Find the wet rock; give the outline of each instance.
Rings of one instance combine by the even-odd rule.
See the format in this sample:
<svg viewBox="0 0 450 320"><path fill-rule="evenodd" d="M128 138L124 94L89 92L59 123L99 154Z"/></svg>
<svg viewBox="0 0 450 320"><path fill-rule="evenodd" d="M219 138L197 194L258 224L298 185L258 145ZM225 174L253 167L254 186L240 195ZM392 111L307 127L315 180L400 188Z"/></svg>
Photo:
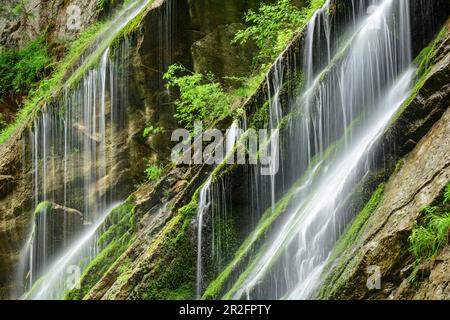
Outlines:
<svg viewBox="0 0 450 320"><path fill-rule="evenodd" d="M3 197L8 194L12 187L13 187L14 183L15 180L13 176L7 175L0 175L0 198Z"/></svg>
<svg viewBox="0 0 450 320"><path fill-rule="evenodd" d="M51 261L51 259L56 257L66 246L66 244L74 240L83 230L84 218L82 213L75 209L69 208L47 201L39 204L35 211L35 229L37 233L36 238L38 242L41 239L45 239L45 246L41 246L46 249L43 253L46 257L46 261ZM45 232L46 233L40 236L40 232Z"/></svg>

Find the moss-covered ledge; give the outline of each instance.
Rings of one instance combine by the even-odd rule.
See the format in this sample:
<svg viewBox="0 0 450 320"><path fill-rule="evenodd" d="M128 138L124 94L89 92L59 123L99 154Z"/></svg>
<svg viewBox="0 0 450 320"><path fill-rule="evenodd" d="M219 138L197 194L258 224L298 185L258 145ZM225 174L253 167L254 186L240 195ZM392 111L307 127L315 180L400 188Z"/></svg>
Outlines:
<svg viewBox="0 0 450 320"><path fill-rule="evenodd" d="M98 247L103 248L94 260L90 262L82 274L78 285L74 288L65 293L64 299L73 300L83 299L94 285L100 280L103 275L135 239L136 229L136 224L134 212L135 205L132 196L124 203L113 209L99 229L104 231L99 234Z"/></svg>

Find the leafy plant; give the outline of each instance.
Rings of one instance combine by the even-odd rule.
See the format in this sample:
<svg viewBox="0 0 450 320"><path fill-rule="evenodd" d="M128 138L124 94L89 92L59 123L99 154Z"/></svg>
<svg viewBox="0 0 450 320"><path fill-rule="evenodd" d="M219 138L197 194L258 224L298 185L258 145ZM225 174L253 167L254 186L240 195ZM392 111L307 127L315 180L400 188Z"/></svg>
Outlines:
<svg viewBox="0 0 450 320"><path fill-rule="evenodd" d="M45 35L40 35L21 50L7 49L3 49L0 53L0 96L10 91L17 93L23 93L31 89L41 79L45 76L44 69L52 63L52 59L49 53L48 47L45 41Z"/></svg>
<svg viewBox="0 0 450 320"><path fill-rule="evenodd" d="M415 225L409 238L410 246L410 251L415 259L414 265L415 267L410 279L412 281L416 279L418 266L422 263L438 255L438 254L443 247L448 244L450 229L450 212L447 204L450 197L450 184L448 184L444 189L444 193L442 203L435 206L430 206L426 207L422 210L425 215L422 222Z"/></svg>
<svg viewBox="0 0 450 320"><path fill-rule="evenodd" d="M167 80L169 88L174 87L179 89L180 97L175 101L176 109L175 117L178 119L179 123L189 130L192 130L195 121L204 121L209 126L214 120L226 117L231 115L231 109L232 99L224 90L220 83L216 82L212 73L203 74L192 72L180 65L175 64L169 67L168 71L164 74L163 79Z"/></svg>
<svg viewBox="0 0 450 320"><path fill-rule="evenodd" d="M158 181L161 177L163 170L158 166L154 165L150 165L146 168L145 173L148 180L149 181L154 182Z"/></svg>
<svg viewBox="0 0 450 320"><path fill-rule="evenodd" d="M439 251L448 241L448 233L450 229L450 213L448 212L441 215L431 212L435 212L433 210L428 210L424 225L417 225L414 229L409 239L410 241L410 249L413 255L416 259L416 261L421 262L429 258L436 256Z"/></svg>
<svg viewBox="0 0 450 320"><path fill-rule="evenodd" d="M443 204L446 204L450 203L450 184L446 185L446 186L444 190L443 200Z"/></svg>
<svg viewBox="0 0 450 320"><path fill-rule="evenodd" d="M164 132L164 128L160 127L156 127L150 126L145 128L144 127L143 134L143 138L146 138L150 135L155 135Z"/></svg>
<svg viewBox="0 0 450 320"><path fill-rule="evenodd" d="M256 58L258 63L271 62L285 47L292 38L295 32L304 27L309 19L315 11L323 5L324 0L311 0L309 6L300 10L292 4L292 0L280 0L273 4L262 4L257 11L249 10L245 15L245 20L249 26L245 29L238 31L232 42L242 44L250 40L254 40L260 51Z"/></svg>

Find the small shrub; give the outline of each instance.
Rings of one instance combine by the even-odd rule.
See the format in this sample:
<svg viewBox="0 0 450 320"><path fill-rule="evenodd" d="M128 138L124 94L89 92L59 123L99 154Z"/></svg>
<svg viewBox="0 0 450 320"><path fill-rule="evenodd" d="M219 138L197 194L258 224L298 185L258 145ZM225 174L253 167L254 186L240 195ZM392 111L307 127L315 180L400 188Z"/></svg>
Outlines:
<svg viewBox="0 0 450 320"><path fill-rule="evenodd" d="M211 73L203 74L191 72L181 65L171 65L163 78L168 81L168 87L174 87L179 89L180 95L179 99L175 101L176 109L175 117L178 119L179 123L189 130L192 130L195 121L202 121L206 122L206 126L210 125L214 121L231 115L231 109L232 99L224 90L221 84L215 81L214 77Z"/></svg>
<svg viewBox="0 0 450 320"><path fill-rule="evenodd" d="M7 49L2 49L0 52L0 95L3 95L8 92L13 92L18 94L27 92L36 85L38 81L42 79L45 76L44 69L52 63L52 59L49 53L48 47L43 34L32 41L21 50Z"/></svg>
<svg viewBox="0 0 450 320"><path fill-rule="evenodd" d="M414 264L415 268L409 279L413 282L416 278L418 266L422 263L437 256L442 248L448 245L450 229L450 212L447 204L448 204L450 196L450 183L445 188L442 203L435 206L428 206L422 210L425 216L421 222L415 225L409 238L410 246L410 250L415 260Z"/></svg>
<svg viewBox="0 0 450 320"><path fill-rule="evenodd" d="M163 170L158 166L154 165L150 165L146 168L145 173L148 181L154 182L158 181L161 177Z"/></svg>
<svg viewBox="0 0 450 320"><path fill-rule="evenodd" d="M155 135L164 132L164 128L160 127L156 127L150 126L145 128L144 127L143 134L143 138L146 138L151 135Z"/></svg>

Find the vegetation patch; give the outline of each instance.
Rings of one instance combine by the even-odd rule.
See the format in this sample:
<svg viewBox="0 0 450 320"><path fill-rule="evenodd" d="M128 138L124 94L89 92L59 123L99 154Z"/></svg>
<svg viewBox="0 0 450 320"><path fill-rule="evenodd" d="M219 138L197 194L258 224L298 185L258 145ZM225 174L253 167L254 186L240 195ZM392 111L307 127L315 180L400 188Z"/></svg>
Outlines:
<svg viewBox="0 0 450 320"><path fill-rule="evenodd" d="M417 279L419 267L422 264L436 257L442 249L449 243L450 229L450 182L444 189L442 197L434 205L426 207L422 209L423 217L418 221L416 223L409 238L410 248L409 248L414 258L414 269L409 278L410 282L418 283Z"/></svg>
<svg viewBox="0 0 450 320"><path fill-rule="evenodd" d="M48 212L53 209L53 203L49 201L44 201L40 203L39 203L36 208L34 214L35 212L35 216L37 216L43 213Z"/></svg>
<svg viewBox="0 0 450 320"><path fill-rule="evenodd" d="M254 40L260 51L256 58L256 63L269 63L275 59L277 55L281 53L297 31L301 30L305 26L316 10L322 7L326 1L322 0L310 0L309 5L303 9L299 9L293 5L291 0L280 0L272 4L262 4L257 11L249 10L245 16L245 21L250 26L238 32L233 41L235 43L244 43L250 40Z"/></svg>
<svg viewBox="0 0 450 320"><path fill-rule="evenodd" d="M196 250L194 250L193 236L191 233L191 220L196 215L198 208L198 197L203 184L197 189L189 203L178 210L178 214L173 218L170 221L157 239L148 250L156 256L156 260L152 268L152 278L145 290L144 295L144 299L155 300L172 300L193 299L195 295L196 263Z"/></svg>
<svg viewBox="0 0 450 320"><path fill-rule="evenodd" d="M409 96L395 116L391 121L391 125L396 122L398 118L406 108L410 105L421 89L425 83L436 61L435 60L438 49L448 31L447 26L444 26L439 33L431 43L419 53L415 60L415 64L418 66L417 73L418 80L417 81Z"/></svg>
<svg viewBox="0 0 450 320"><path fill-rule="evenodd" d="M181 96L175 101L176 109L175 117L178 119L179 123L189 130L194 130L194 121L203 121L207 127L216 121L231 115L231 100L230 95L226 94L221 84L215 80L211 73L203 74L193 72L180 65L175 64L169 67L168 72L162 77L168 82L167 86L170 88L177 88Z"/></svg>
<svg viewBox="0 0 450 320"><path fill-rule="evenodd" d="M37 85L38 81L45 77L45 68L50 66L53 62L48 45L45 39L45 34L42 34L30 42L21 50L1 48L0 51L0 96L2 96L9 92L12 92L16 94L24 94Z"/></svg>

